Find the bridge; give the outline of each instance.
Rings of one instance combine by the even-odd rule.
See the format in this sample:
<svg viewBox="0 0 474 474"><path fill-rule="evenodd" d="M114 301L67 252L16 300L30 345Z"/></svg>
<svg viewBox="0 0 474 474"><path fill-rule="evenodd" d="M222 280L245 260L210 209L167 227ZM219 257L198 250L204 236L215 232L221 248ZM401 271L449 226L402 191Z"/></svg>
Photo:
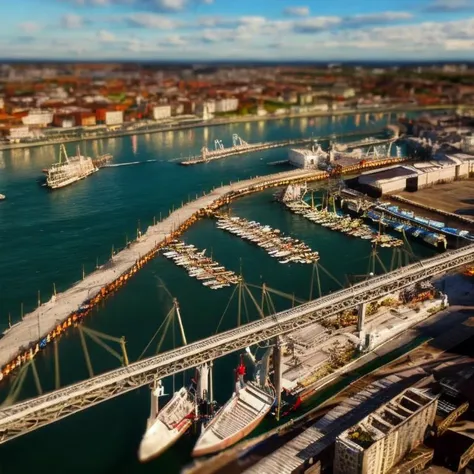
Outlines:
<svg viewBox="0 0 474 474"><path fill-rule="evenodd" d="M415 283L464 265L474 262L474 244L460 249L448 252L437 256L367 280L342 290L222 333L126 366L38 397L0 409L0 443L4 443L12 439L137 388L151 383L156 378L162 378L202 364L252 345L286 334L354 307L364 308L366 303L385 296ZM359 327L363 325L363 311L359 311L360 316Z"/></svg>
<svg viewBox="0 0 474 474"><path fill-rule="evenodd" d="M215 139L215 149L210 152L205 145L201 151L201 155L192 156L184 160L180 159L179 164L186 166L195 165L246 153L266 150L285 147L288 146L309 144L315 140L328 140L335 137L331 135L309 138L291 139L276 141L272 141L261 143L250 144L241 139L238 135L233 134L233 146L229 148L225 148L221 140ZM353 132L349 132L338 136L340 138L369 134L379 134L387 130L382 128ZM373 144L384 143L389 139L370 138L363 140L364 146L369 146Z"/></svg>

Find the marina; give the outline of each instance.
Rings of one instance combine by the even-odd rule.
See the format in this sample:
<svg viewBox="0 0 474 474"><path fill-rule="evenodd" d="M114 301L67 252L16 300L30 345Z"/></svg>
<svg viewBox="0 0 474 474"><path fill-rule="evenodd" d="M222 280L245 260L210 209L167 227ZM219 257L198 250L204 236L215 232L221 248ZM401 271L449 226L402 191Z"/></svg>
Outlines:
<svg viewBox="0 0 474 474"><path fill-rule="evenodd" d="M319 210L312 207L304 201L286 201L285 206L294 213L298 214L315 223L334 231L340 232L347 235L369 241L373 244L383 247L399 247L403 245L403 240L395 238L389 235L376 231L366 224L364 224L363 220L346 215L340 214L334 211L329 211L327 208Z"/></svg>
<svg viewBox="0 0 474 474"><path fill-rule="evenodd" d="M210 258L205 256L206 250L198 251L194 245L188 245L175 239L165 247L162 252L163 256L172 260L176 265L184 267L188 272L189 276L201 281L203 285L211 289L215 290L230 286L238 283L238 277L234 272L228 271Z"/></svg>
<svg viewBox="0 0 474 474"><path fill-rule="evenodd" d="M319 260L319 253L312 250L305 243L291 237L281 235L280 229L273 229L267 225L263 225L254 221L250 221L237 217L223 217L219 216L217 223L217 227L242 238L257 245L266 251L272 257L278 259L279 263L285 264L293 262L296 263L308 264L313 263Z"/></svg>
<svg viewBox="0 0 474 474"><path fill-rule="evenodd" d="M20 259L16 259L17 270L12 275L20 274L24 280L24 285L20 294L9 289L17 280L4 279L2 305L4 317L11 310L13 322L19 318L20 308L19 301L25 301L25 309L30 310L32 300L36 301L36 289L41 289L41 299L43 303L51 296L52 282L56 281L59 290L56 296L56 309L61 305L62 295L72 283L80 279L81 260L86 263L86 280L98 254L101 264L110 258L110 248L113 243L115 252L111 267L110 277L118 278L122 269L122 256L119 252L123 246L125 232L129 235L135 234L137 217L141 218L143 234L139 242L144 242L147 227L143 227L143 222L151 223L155 214L157 218L160 211L166 217L173 204L177 212L182 199L186 200L186 193L174 191L174 187L166 183L176 182L174 172L169 171L165 164L160 163L155 167L159 171L155 174L138 167L124 167L110 173L100 173L90 180L59 195L71 210L70 202L74 196L75 201L81 203L82 191L87 189L89 198L94 193L101 198L80 212L85 219L79 220L77 215L70 214L71 226L75 225L79 229L99 226L102 245L99 249L94 240L95 232L89 230L82 232L77 247L71 246L77 239L67 233L67 228L55 221L54 227L59 235L51 235L51 229L47 229L36 219L32 223L39 232L42 228L47 241L40 240L42 234L37 233L36 243L46 249L54 248L54 258L58 261L57 270L62 278L54 275L42 260L38 264L39 274L36 270L35 261L29 258L28 271L24 271L26 267ZM124 460L122 471L146 472L136 463L136 449L143 434L148 410L148 390L134 392L132 397L125 396L110 403L97 407L95 411L85 412L79 417L68 418L49 431L47 444L43 439L45 434L38 431L39 437L34 433L27 438L17 440L4 446L9 459L19 459L19 469L25 470L31 462L17 454L28 452L38 463L45 464L54 452L64 433L62 426L72 431L71 445L65 447L65 456L69 459L77 458L73 453L73 447L82 442L85 453L96 462L110 470L117 453L117 445L123 446L120 450ZM173 293L182 289L187 275L178 268L167 264L163 259L153 259L152 263L145 266L149 270L137 271L138 277L123 279L116 289L121 288L127 281L127 286L104 304L96 304L86 324L117 334L124 333L127 337L127 343L136 351L141 342L138 333L146 332L150 334L150 307L155 311L157 302L150 296L156 294L156 288L144 288L144 281L149 279L150 273L158 272L171 281ZM190 189L194 197L194 189L204 189L208 192L222 181L242 179L246 176L260 175L264 172L263 167L250 162L250 157L242 157L242 162L239 158L239 169L233 169L231 159L217 175L215 168L205 167L193 170L193 176L183 177L183 185ZM200 299L207 291L202 285L190 285L191 291L186 290L186 300L182 303L189 308L196 308L195 313L203 316L201 321L192 328L192 340L206 335L209 325L214 326L211 312L207 311ZM192 447L193 437L184 435L174 447L152 464L152 468L157 468L167 472L178 472L178 466L186 462ZM137 159L154 158L156 149L160 149L160 160L179 155L180 143L178 133L174 133L174 142L159 144L158 136L140 136ZM208 245L205 241L207 234L200 240L196 237L204 228L206 233L208 228L200 224L207 223L205 218L192 232L193 237L186 235L186 242L192 242L202 249L213 248L218 260L223 262L230 269L233 261L243 255L245 269L248 256L232 246L225 251L214 242ZM52 305L43 305L30 322L25 310L24 318L28 325L28 336L35 340L39 328L42 332L48 329L48 318L44 313L52 311ZM84 359L81 354L68 354L68 361L62 372L66 383L83 376ZM60 208L56 193L42 193L45 197L35 195L34 191L28 195L44 209L48 209L51 216L55 216ZM131 161L131 149L126 139L116 139L122 148L112 149L116 158L123 161ZM88 469L83 458L73 461L61 461L59 469L74 473ZM79 281L79 289L86 289L83 294L84 299L93 294L96 288L101 288L102 279ZM16 176L28 169L21 159L17 157L13 163L7 155L7 172ZM28 204L25 199L19 200L15 190L7 186L4 191L8 196L8 207L14 199L26 210ZM277 221L268 220L261 215L257 215L249 219L271 224L273 228L280 228L290 235L292 231ZM231 384L224 381L217 389L217 398L222 401L228 400ZM36 362L42 379L46 363L52 361L52 344L49 351ZM60 342L60 354L73 344L69 341L78 340L75 329ZM96 426L96 432L89 437L84 430L89 431L91 424L95 422L98 413L105 422ZM69 266L67 257L57 244L60 237L71 255L75 255ZM10 235L6 235L2 245L2 252L6 259L7 255L15 256L6 245L10 240ZM126 412L129 416L122 416L123 424L111 433L108 427ZM134 255L137 259L145 255L141 253L144 248L137 246L138 242L133 242L130 250L134 250ZM36 169L44 165L39 164L41 149L31 149L32 156L35 160ZM216 306L218 313L221 305L220 296L222 292L214 292L212 304ZM162 200L156 191L160 185L166 190L166 199ZM278 264L277 259L268 259L261 251L262 255L256 264L259 265L266 259ZM104 356L104 361L99 360L98 371L109 366ZM101 444L100 454L95 454L94 448L104 438L108 441ZM262 141L265 137L254 134L249 140ZM77 299L78 303L71 302L72 309L76 311L81 300ZM274 282L286 281L286 275L281 278L274 276ZM152 182L154 199L150 199L149 187ZM120 206L118 207L114 196L120 197ZM23 236L31 234L28 229L24 229ZM304 275L298 275L295 280L300 282ZM204 142L199 131L197 141ZM51 253L45 253L45 257L51 261ZM143 420L143 428L138 425L137 420ZM169 222L169 232L173 231L173 224ZM109 181L114 181L114 187L107 185ZM63 313L58 311L55 315L60 318ZM239 134L246 136L244 130L239 130ZM293 276L292 268L285 270ZM226 371L225 378L233 379ZM265 124L267 132L272 124ZM305 235L298 234L298 238L305 239ZM40 313L40 327L36 324ZM259 251L256 245L252 255ZM182 136L189 142L187 133ZM27 245L23 238L21 246ZM299 122L295 120L295 127L299 126ZM86 155L94 156L89 150ZM32 211L31 215L40 216ZM12 333L19 329L15 326ZM161 229L166 230L161 222ZM223 361L224 365L232 362ZM111 289L110 295L116 291ZM51 323L56 319L52 316ZM181 275L177 280L175 275ZM7 461L7 468L11 461ZM317 244L312 242L316 249Z"/></svg>

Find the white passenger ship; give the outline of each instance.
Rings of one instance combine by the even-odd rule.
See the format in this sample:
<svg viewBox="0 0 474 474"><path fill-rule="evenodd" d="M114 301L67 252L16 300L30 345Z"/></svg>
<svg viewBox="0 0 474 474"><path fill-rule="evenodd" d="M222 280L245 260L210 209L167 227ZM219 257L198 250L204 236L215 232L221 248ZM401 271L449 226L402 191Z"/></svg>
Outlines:
<svg viewBox="0 0 474 474"><path fill-rule="evenodd" d="M60 151L59 162L52 165L49 169L45 170L47 176L46 181L46 186L52 189L64 187L85 178L99 170L90 157L82 156L78 148L76 156L69 158L63 143L60 147Z"/></svg>

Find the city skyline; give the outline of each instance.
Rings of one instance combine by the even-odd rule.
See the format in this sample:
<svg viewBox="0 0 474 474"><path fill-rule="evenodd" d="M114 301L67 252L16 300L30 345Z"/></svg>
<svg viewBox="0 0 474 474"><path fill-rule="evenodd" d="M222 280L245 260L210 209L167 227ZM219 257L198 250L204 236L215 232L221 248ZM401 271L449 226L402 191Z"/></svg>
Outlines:
<svg viewBox="0 0 474 474"><path fill-rule="evenodd" d="M13 59L130 60L295 60L431 60L469 60L473 58L474 34L474 0L420 0L416 2L401 0L395 4L386 0L368 0L360 4L338 0L321 5L317 0L294 2L287 0L230 2L223 0L42 0L40 10L36 0L21 0L17 4L1 5L0 12L6 20L0 41L4 57Z"/></svg>

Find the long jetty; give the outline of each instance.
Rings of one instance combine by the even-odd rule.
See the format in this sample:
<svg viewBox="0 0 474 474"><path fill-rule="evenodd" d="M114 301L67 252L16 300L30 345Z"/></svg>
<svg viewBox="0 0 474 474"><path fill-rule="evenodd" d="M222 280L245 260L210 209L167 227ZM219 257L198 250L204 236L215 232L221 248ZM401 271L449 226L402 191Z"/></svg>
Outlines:
<svg viewBox="0 0 474 474"><path fill-rule="evenodd" d="M305 170L293 170L245 180L220 187L184 205L156 224L149 226L146 232L115 255L105 264L66 291L53 296L50 301L41 305L4 333L0 341L0 380L35 357L38 352L88 315L97 304L121 287L165 246L172 240L178 237L195 222L237 198L269 188L325 179L328 175L325 171ZM343 172L352 172L385 165L403 160L395 159L375 159L360 165L344 168Z"/></svg>
<svg viewBox="0 0 474 474"><path fill-rule="evenodd" d="M253 152L261 151L290 146L308 144L315 140L330 140L334 135L323 136L308 138L282 140L280 141L271 141L262 143L250 144L246 143L228 148L224 148L211 151L205 150L199 155L192 156L183 160L179 158L179 164L185 166L195 165L209 162L237 155ZM350 132L337 136L340 138L369 134L379 134L384 132L385 128L379 128L362 131ZM370 140L364 140L356 142L354 146L360 146L359 143L363 143L364 147L389 141L392 139L381 139L375 138ZM348 143L347 146L351 147L353 143Z"/></svg>

